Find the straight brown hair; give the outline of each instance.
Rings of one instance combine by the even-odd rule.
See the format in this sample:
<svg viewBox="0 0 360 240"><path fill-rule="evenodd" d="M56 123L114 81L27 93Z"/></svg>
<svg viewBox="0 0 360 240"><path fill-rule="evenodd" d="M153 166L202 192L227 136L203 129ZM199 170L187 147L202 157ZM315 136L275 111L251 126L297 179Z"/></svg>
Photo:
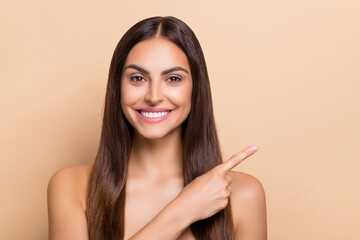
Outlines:
<svg viewBox="0 0 360 240"><path fill-rule="evenodd" d="M222 158L215 125L209 79L205 59L199 42L192 30L183 21L171 16L165 17L151 17L138 22L127 31L116 46L110 65L106 94L101 137L98 151L92 169L89 182L86 206L89 240L119 240L124 238L124 228L126 184L129 157L131 148L134 129L125 117L120 105L122 70L129 51L141 41L155 37L165 38L177 45L187 56L192 76L193 82L190 113L182 125L183 167L183 174L185 186L197 177L207 172L216 166L222 163ZM230 200L227 207L210 217L193 223L189 227L197 240L233 240L235 236Z"/></svg>

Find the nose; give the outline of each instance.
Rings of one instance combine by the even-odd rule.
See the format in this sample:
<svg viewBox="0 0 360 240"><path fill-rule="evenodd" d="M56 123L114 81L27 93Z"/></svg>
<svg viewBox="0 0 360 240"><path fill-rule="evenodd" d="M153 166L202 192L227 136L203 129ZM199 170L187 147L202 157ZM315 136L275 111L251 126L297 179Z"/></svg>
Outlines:
<svg viewBox="0 0 360 240"><path fill-rule="evenodd" d="M162 101L163 101L164 96L163 95L161 83L160 81L151 81L149 85L148 84L148 89L146 94L145 97L145 101L149 103L151 105L156 105Z"/></svg>

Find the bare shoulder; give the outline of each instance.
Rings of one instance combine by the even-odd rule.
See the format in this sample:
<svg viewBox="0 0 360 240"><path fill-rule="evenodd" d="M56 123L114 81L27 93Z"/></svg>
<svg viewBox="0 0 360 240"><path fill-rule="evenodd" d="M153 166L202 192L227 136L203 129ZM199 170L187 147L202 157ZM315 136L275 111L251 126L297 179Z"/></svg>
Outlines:
<svg viewBox="0 0 360 240"><path fill-rule="evenodd" d="M244 200L248 199L249 200L255 200L258 198L264 197L265 194L263 186L261 182L255 177L249 174L243 173L244 172L234 171L233 170L228 172L228 173L232 178L233 182L232 183L232 187L234 195Z"/></svg>
<svg viewBox="0 0 360 240"><path fill-rule="evenodd" d="M228 173L232 178L231 188L232 192L230 197L235 229L237 232L236 239L266 239L266 203L264 187L260 181L255 177L249 174L237 171L229 171Z"/></svg>
<svg viewBox="0 0 360 240"><path fill-rule="evenodd" d="M87 239L87 225L85 211L85 200L88 180L91 169L91 165L85 165L81 166L74 166L62 168L53 174L48 184L47 195L48 205L49 227L49 239L53 240L56 239Z"/></svg>
<svg viewBox="0 0 360 240"><path fill-rule="evenodd" d="M61 193L61 195L65 194L64 198L65 197L69 198L73 200L82 202L83 198L86 194L86 190L89 177L91 170L91 165L81 165L77 166L71 166L62 168L55 172L51 178L48 185L48 197L54 194L56 195ZM61 196L56 196L59 197Z"/></svg>
<svg viewBox="0 0 360 240"><path fill-rule="evenodd" d="M62 180L69 179L67 180L74 179L78 180L80 179L88 176L91 170L91 165L80 165L76 166L71 166L65 167L60 169L54 173L50 180L50 182L55 180L62 179Z"/></svg>

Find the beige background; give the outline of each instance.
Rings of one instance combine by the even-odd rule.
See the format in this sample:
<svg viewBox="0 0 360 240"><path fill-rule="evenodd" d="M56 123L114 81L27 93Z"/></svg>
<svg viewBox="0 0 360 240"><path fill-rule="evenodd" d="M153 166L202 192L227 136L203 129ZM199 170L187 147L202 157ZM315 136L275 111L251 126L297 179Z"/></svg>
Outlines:
<svg viewBox="0 0 360 240"><path fill-rule="evenodd" d="M128 28L140 20L155 15L173 15L185 21L195 32L203 48L211 80L216 119L225 158L251 144L255 144L260 148L257 153L235 169L254 175L263 183L267 195L268 233L269 239L292 240L317 239L336 240L342 239L351 240L360 239L359 221L360 211L360 100L360 16L360 4L359 0L347 1L302 0L210 1L52 1L2 1L0 9L0 183L0 239L47 239L47 219L46 192L48 180L55 171L66 166L92 163L98 147L108 68L115 45Z"/></svg>

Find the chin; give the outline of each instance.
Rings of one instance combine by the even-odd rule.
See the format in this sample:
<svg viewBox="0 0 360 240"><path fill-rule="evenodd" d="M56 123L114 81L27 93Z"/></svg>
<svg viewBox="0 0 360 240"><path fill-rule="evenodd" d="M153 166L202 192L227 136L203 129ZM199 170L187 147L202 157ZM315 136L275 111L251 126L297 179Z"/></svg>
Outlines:
<svg viewBox="0 0 360 240"><path fill-rule="evenodd" d="M152 132L150 133L139 133L142 137L147 138L145 139L154 140L163 138L168 134L161 132Z"/></svg>
<svg viewBox="0 0 360 240"><path fill-rule="evenodd" d="M152 140L161 139L171 135L177 131L178 130L180 130L180 128L176 128L171 130L167 130L163 128L154 129L153 127L153 129L149 129L137 131L139 135L147 139Z"/></svg>

